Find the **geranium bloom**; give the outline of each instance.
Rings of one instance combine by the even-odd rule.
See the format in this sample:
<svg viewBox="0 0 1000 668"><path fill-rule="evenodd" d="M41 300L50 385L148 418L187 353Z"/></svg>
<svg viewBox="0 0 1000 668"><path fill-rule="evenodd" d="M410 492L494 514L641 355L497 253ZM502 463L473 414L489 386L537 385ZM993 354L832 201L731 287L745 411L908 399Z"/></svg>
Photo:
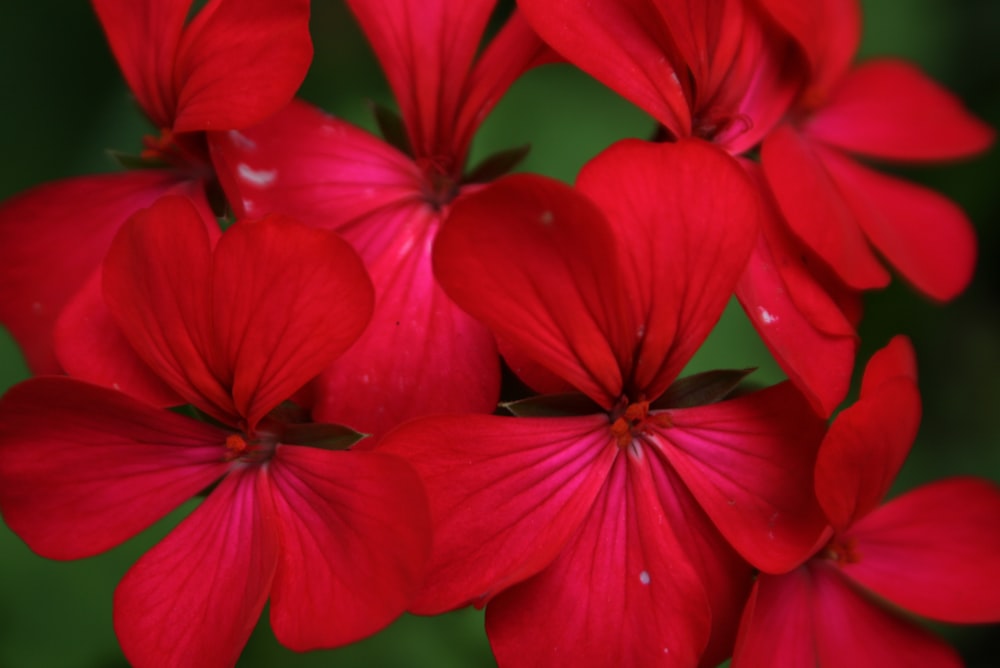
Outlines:
<svg viewBox="0 0 1000 668"><path fill-rule="evenodd" d="M400 107L403 125L396 140L404 151L300 102L255 129L219 136L212 144L223 184L237 212L247 216L278 210L312 224L341 232L361 254L376 286L376 308L372 323L359 341L318 382L314 415L378 435L407 417L436 412L488 412L494 410L499 390L499 363L491 334L451 302L434 280L430 260L432 243L453 199L502 165L502 160L466 173L467 157L475 130L510 85L524 70L543 61L548 52L516 12L474 61L495 1L356 0L349 2L382 65Z"/></svg>
<svg viewBox="0 0 1000 668"><path fill-rule="evenodd" d="M940 300L952 297L967 283L973 265L974 245L970 227L956 206L929 191L871 172L842 155L841 149L877 158L940 159L970 154L990 144L992 133L962 109L954 99L909 66L893 62L872 63L844 78L858 39L860 21L856 0L829 0L806 3L777 0L727 0L709 3L686 0L641 0L625 3L614 0L520 0L519 5L536 31L564 57L652 115L664 127L667 138L699 136L737 156L760 146L767 180L754 174L763 189L772 189L777 199L736 293L746 313L790 379L809 396L817 411L827 416L841 403L848 389L857 346L855 327L860 316L859 290L885 286L889 277L869 246L869 241L919 289Z"/></svg>
<svg viewBox="0 0 1000 668"><path fill-rule="evenodd" d="M487 603L487 632L500 665L649 665L694 666L707 648L706 662L722 660L731 647L738 604L749 585L749 569L732 549L766 571L787 569L808 554L823 528L811 489L812 466L824 425L790 383L717 403L734 385L704 379L671 385L721 315L756 237L757 196L735 161L697 139L673 144L622 142L603 153L581 171L576 190L543 177L515 175L457 201L435 244L435 272L448 294L497 333L513 364L536 389L575 389L582 393L531 401L514 409L522 414L559 414L563 417L443 416L414 420L389 433L375 451L397 453L412 462L428 486L435 537L429 577L413 610L430 614L472 602Z"/></svg>
<svg viewBox="0 0 1000 668"><path fill-rule="evenodd" d="M63 370L110 385L99 365L89 364L91 356L72 347L73 333L79 327L98 327L108 319L99 307L99 278L93 277L116 231L131 213L148 205L167 192L178 191L202 201L213 177L204 132L237 128L259 122L288 102L302 81L313 54L308 30L309 0L211 0L187 23L193 0L93 0L93 5L123 74L139 106L161 134L145 140L144 162L164 168L75 178L39 186L5 202L0 211L0 320L18 341L34 373L56 373ZM80 303L70 321L62 324L69 346L57 352L53 332L66 304L76 298ZM138 395L154 396L139 387Z"/></svg>
<svg viewBox="0 0 1000 668"><path fill-rule="evenodd" d="M404 609L420 580L429 544L427 510L419 480L407 464L386 454L296 446L330 439L343 449L358 436L343 427L294 423L294 410L279 405L355 340L370 316L374 293L359 258L339 237L278 216L237 224L224 233L214 249L193 204L171 196L132 216L115 238L102 270L108 307L141 358L180 395L217 422L199 422L109 389L68 378L39 378L17 385L0 402L0 507L6 523L39 555L58 559L76 559L99 553L128 539L198 493L210 489L203 503L129 570L115 593L115 628L126 657L135 666L221 666L234 664L269 597L273 630L282 643L297 650L340 645L380 630Z"/></svg>
<svg viewBox="0 0 1000 668"><path fill-rule="evenodd" d="M961 667L957 654L942 641L885 605L940 621L963 623L1000 621L1000 587L995 576L1000 568L1000 488L984 479L952 478L925 485L879 506L907 454L916 433L920 412L912 347L900 336L872 358L866 370L859 401L838 415L820 449L815 472L816 492L831 526L828 540L807 563L784 575L760 574L744 613L733 663L734 668L765 668L778 665L793 668L872 668L887 666Z"/></svg>

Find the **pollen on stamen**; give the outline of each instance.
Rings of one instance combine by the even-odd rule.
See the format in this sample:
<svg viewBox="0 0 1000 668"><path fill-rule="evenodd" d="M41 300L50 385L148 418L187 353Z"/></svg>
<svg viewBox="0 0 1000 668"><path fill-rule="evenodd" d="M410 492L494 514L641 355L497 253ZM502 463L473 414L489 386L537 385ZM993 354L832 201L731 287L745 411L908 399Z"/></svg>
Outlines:
<svg viewBox="0 0 1000 668"><path fill-rule="evenodd" d="M243 436L236 433L228 435L225 442L226 452L226 461L231 461L244 455L248 451L249 446Z"/></svg>

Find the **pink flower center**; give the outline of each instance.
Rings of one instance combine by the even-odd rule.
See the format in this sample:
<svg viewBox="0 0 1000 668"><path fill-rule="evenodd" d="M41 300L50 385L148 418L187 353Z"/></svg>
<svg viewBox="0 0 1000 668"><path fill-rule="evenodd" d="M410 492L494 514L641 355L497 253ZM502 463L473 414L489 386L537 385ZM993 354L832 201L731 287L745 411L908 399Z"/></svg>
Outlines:
<svg viewBox="0 0 1000 668"><path fill-rule="evenodd" d="M648 431L651 426L670 427L671 423L667 414L649 415L649 401L630 402L626 397L622 397L615 409L610 412L611 423L611 430L620 449L624 449L643 437Z"/></svg>
<svg viewBox="0 0 1000 668"><path fill-rule="evenodd" d="M239 460L248 463L262 463L270 460L273 456L277 446L277 439L275 435L267 433L258 433L254 439L242 433L232 433L225 439L225 451L224 460L230 462Z"/></svg>
<svg viewBox="0 0 1000 668"><path fill-rule="evenodd" d="M835 535L821 552L822 558L828 559L834 561L840 566L856 563L860 562L860 556L857 551L856 539L849 537L844 537Z"/></svg>
<svg viewBox="0 0 1000 668"><path fill-rule="evenodd" d="M449 156L420 157L416 161L424 175L424 198L436 208L440 208L448 204L457 196L459 188L459 180L454 174L453 158Z"/></svg>

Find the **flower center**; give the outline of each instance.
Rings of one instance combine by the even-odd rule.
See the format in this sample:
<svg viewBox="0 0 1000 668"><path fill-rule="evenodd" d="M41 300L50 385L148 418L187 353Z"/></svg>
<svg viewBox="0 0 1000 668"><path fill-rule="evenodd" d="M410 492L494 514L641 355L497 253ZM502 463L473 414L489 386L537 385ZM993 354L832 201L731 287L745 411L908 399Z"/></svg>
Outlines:
<svg viewBox="0 0 1000 668"><path fill-rule="evenodd" d="M651 426L670 427L671 423L668 416L664 413L649 415L649 401L630 402L627 397L623 396L616 407L611 412L609 416L611 420L611 431L620 449L624 449L642 438L649 430Z"/></svg>
<svg viewBox="0 0 1000 668"><path fill-rule="evenodd" d="M277 439L275 435L268 433L258 433L256 437L252 438L243 433L232 433L225 439L225 451L224 460L228 462L239 461L249 463L261 463L270 460L273 456L277 446Z"/></svg>
<svg viewBox="0 0 1000 668"><path fill-rule="evenodd" d="M453 166L454 160L448 156L418 157L417 163L424 175L424 198L437 209L449 203L457 196L459 188L459 179L455 178Z"/></svg>
<svg viewBox="0 0 1000 668"><path fill-rule="evenodd" d="M861 559L857 550L856 539L849 537L845 538L840 536L835 535L821 552L820 555L824 558L834 561L840 566L847 564L858 563Z"/></svg>

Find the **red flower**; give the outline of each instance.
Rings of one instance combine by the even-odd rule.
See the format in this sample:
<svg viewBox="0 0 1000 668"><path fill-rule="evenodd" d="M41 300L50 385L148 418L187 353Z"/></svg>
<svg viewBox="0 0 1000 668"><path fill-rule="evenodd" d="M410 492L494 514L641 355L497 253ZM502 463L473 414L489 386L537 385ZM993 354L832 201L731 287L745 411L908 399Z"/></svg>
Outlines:
<svg viewBox="0 0 1000 668"><path fill-rule="evenodd" d="M435 536L429 577L413 609L424 614L472 603L487 603L487 632L500 665L695 665L708 646L706 661L723 659L731 647L738 602L749 585L749 569L730 547L763 570L785 570L808 554L821 530L820 513L812 500L811 472L823 425L789 383L715 404L735 383L712 386L697 399L681 384L670 386L721 315L756 236L757 196L734 160L698 140L672 144L620 143L596 158L581 173L576 190L529 174L509 177L456 202L433 251L436 275L455 301L493 329L516 368L537 388L569 387L583 392L520 404L514 412L564 417L432 417L413 421L391 432L375 450L399 454L412 462L428 485Z"/></svg>
<svg viewBox="0 0 1000 668"><path fill-rule="evenodd" d="M19 342L34 373L68 372L101 383L107 379L89 375L88 358L65 348L65 341L54 341L54 331L67 303L77 298L85 301L76 308L78 317L68 318L61 326L71 331L86 325L90 317L105 318L88 310L98 291L99 279L92 278L117 230L128 216L169 192L179 192L200 200L213 176L203 131L234 129L259 122L286 104L302 81L313 55L308 30L309 0L210 0L187 25L192 0L94 0L93 4L120 67L140 107L162 134L159 138L146 138L143 158L152 164L163 162L166 169L142 169L126 173L74 178L42 185L7 201L0 209L0 320ZM82 285L93 293L88 297L78 297Z"/></svg>
<svg viewBox="0 0 1000 668"><path fill-rule="evenodd" d="M772 666L836 668L844 665L864 668L890 665L961 666L958 656L940 640L887 608L879 599L916 614L946 622L992 622L1000 620L1000 588L995 581L1000 564L1000 535L995 524L1000 512L1000 491L994 483L971 478L953 478L923 486L878 507L904 460L916 433L920 412L912 347L900 336L872 358L866 370L859 401L838 415L821 447L815 472L817 496L832 526L824 545L807 563L784 575L760 574L745 610L733 663L734 668L762 668Z"/></svg>
<svg viewBox="0 0 1000 668"><path fill-rule="evenodd" d="M183 198L166 198L132 217L116 236L103 268L107 304L139 356L174 390L217 423L198 422L115 391L67 378L39 378L14 387L0 402L0 508L8 525L39 555L73 560L101 552L133 536L200 491L211 488L203 504L127 572L115 595L115 628L126 656L134 665L233 665L269 597L273 630L282 643L297 650L340 645L378 631L406 607L423 571L429 540L425 503L419 480L407 464L386 454L302 447L319 437L333 437L336 445L349 445L358 436L339 426L294 424L280 404L353 342L370 317L374 293L358 256L338 237L279 216L236 224L221 237L214 251L195 208Z"/></svg>
<svg viewBox="0 0 1000 668"><path fill-rule="evenodd" d="M475 61L474 57L496 0L467 1L357 0L349 3L381 62L401 110L403 125L395 139L405 152L300 102L252 130L220 136L212 143L223 184L238 214L250 215L279 210L315 225L341 232L361 254L376 286L376 308L372 323L360 340L317 383L316 417L348 424L377 436L408 417L439 412L491 412L499 393L499 365L491 333L453 304L436 283L431 268L431 245L453 199L489 175L489 169L465 172L468 152L476 129L509 86L523 71L548 57L541 43L516 12Z"/></svg>

